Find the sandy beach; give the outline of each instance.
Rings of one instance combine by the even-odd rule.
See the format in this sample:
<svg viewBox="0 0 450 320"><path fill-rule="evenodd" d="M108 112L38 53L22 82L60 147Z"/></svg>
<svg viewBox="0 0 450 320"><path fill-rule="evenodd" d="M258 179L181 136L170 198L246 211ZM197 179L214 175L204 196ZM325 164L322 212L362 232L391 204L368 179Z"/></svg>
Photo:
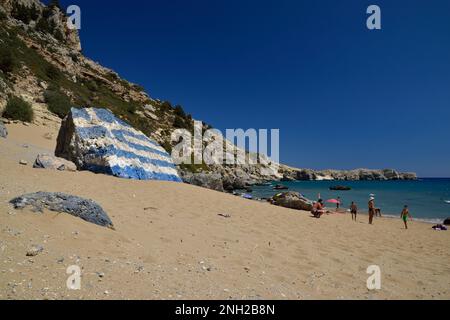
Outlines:
<svg viewBox="0 0 450 320"><path fill-rule="evenodd" d="M450 233L432 231L431 225L412 221L406 232L400 219L377 219L373 226L368 225L366 216L360 215L356 224L348 214L328 215L319 220L311 218L309 213L286 209L180 183L132 181L86 172L62 172L33 169L32 165L38 153L53 153L56 144L57 126L7 125L9 137L0 141L0 299L450 299ZM116 230L101 228L65 214L50 213L37 214L28 210L16 211L7 203L14 197L37 191L63 192L91 199L100 204L113 220ZM368 291L366 269L372 265L379 265L382 273L382 290ZM76 264L82 268L81 291L68 290L66 268ZM45 250L35 257L26 257L27 250L33 245L41 245ZM27 160L28 166L20 165L19 160Z"/></svg>

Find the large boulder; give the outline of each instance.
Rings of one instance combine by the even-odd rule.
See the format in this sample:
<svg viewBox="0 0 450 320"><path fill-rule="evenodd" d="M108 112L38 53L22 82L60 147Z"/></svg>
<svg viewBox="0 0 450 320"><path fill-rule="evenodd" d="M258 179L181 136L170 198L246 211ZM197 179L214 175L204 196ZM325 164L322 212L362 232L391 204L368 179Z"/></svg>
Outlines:
<svg viewBox="0 0 450 320"><path fill-rule="evenodd" d="M38 155L36 160L33 166L34 168L54 170L63 171L69 171L73 172L77 171L77 169L76 165L72 162L62 158L60 158L46 154L42 154Z"/></svg>
<svg viewBox="0 0 450 320"><path fill-rule="evenodd" d="M5 126L1 120L0 121L0 138L7 138L8 134L7 128Z"/></svg>
<svg viewBox="0 0 450 320"><path fill-rule="evenodd" d="M222 177L219 173L185 173L182 178L184 182L193 185L206 188L217 191L224 192Z"/></svg>
<svg viewBox="0 0 450 320"><path fill-rule="evenodd" d="M66 213L97 225L113 229L113 223L103 209L94 201L74 196L61 193L38 192L38 193L29 194L21 196L10 201L15 209L23 209L28 206L30 206L34 212L42 213L44 209L60 213Z"/></svg>
<svg viewBox="0 0 450 320"><path fill-rule="evenodd" d="M113 115L109 110L92 108L80 109L73 108L68 116L63 120L57 141L56 156L66 159L75 163L78 169L111 175L122 178L142 180L158 180L182 182L170 155L156 142Z"/></svg>
<svg viewBox="0 0 450 320"><path fill-rule="evenodd" d="M287 192L276 195L272 198L272 202L274 205L292 209L308 211L311 211L313 207L313 202L310 200L302 196L296 192Z"/></svg>

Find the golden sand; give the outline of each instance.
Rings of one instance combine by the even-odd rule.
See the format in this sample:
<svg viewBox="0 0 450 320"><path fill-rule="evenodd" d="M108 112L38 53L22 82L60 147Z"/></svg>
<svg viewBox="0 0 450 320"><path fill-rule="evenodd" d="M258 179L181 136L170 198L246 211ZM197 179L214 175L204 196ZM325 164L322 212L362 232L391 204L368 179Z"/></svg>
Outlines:
<svg viewBox="0 0 450 320"><path fill-rule="evenodd" d="M33 169L32 164L38 153L52 153L55 147L56 132L47 127L8 125L9 139L0 139L0 299L410 299L450 299L450 232L434 232L428 223L411 222L409 231L404 230L400 219L377 219L374 226L368 225L366 216L360 216L360 221L355 223L349 215L328 215L319 220L311 218L308 213L281 208L183 184L123 180L112 177L84 172L71 173ZM12 209L8 202L16 196L37 191L63 192L95 200L103 207L115 224L115 231L93 225L68 215L47 212L40 214ZM367 289L367 268L372 265L380 266L382 274L382 290L371 291ZM67 289L67 267L77 265L82 269L81 290L76 291ZM45 251L34 257L26 257L27 250L34 244L42 245ZM28 160L28 166L19 165L20 160Z"/></svg>

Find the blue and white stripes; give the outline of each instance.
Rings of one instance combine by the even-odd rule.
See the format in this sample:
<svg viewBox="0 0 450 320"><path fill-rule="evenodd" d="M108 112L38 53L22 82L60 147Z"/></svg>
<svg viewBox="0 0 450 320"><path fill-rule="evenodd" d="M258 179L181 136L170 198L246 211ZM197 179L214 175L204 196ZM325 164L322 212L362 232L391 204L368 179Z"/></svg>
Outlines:
<svg viewBox="0 0 450 320"><path fill-rule="evenodd" d="M80 109L72 108L71 113L75 131L75 141L71 140L78 155L82 154L83 169L99 173L108 174L123 178L143 180L160 180L182 182L171 157L159 144L114 116L109 110L92 108L86 109Z"/></svg>

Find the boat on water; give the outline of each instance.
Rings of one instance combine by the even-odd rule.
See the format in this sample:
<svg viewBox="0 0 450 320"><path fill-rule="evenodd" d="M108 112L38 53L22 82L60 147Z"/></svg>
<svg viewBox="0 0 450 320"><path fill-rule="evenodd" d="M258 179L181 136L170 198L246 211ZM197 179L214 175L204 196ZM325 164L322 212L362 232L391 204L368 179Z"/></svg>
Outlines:
<svg viewBox="0 0 450 320"><path fill-rule="evenodd" d="M351 191L352 189L351 187L345 186L334 186L330 187L330 190L333 191Z"/></svg>
<svg viewBox="0 0 450 320"><path fill-rule="evenodd" d="M289 190L289 188L285 186L281 185L277 185L272 189L277 190Z"/></svg>
<svg viewBox="0 0 450 320"><path fill-rule="evenodd" d="M445 200L444 202L448 204L450 204L450 200Z"/></svg>

